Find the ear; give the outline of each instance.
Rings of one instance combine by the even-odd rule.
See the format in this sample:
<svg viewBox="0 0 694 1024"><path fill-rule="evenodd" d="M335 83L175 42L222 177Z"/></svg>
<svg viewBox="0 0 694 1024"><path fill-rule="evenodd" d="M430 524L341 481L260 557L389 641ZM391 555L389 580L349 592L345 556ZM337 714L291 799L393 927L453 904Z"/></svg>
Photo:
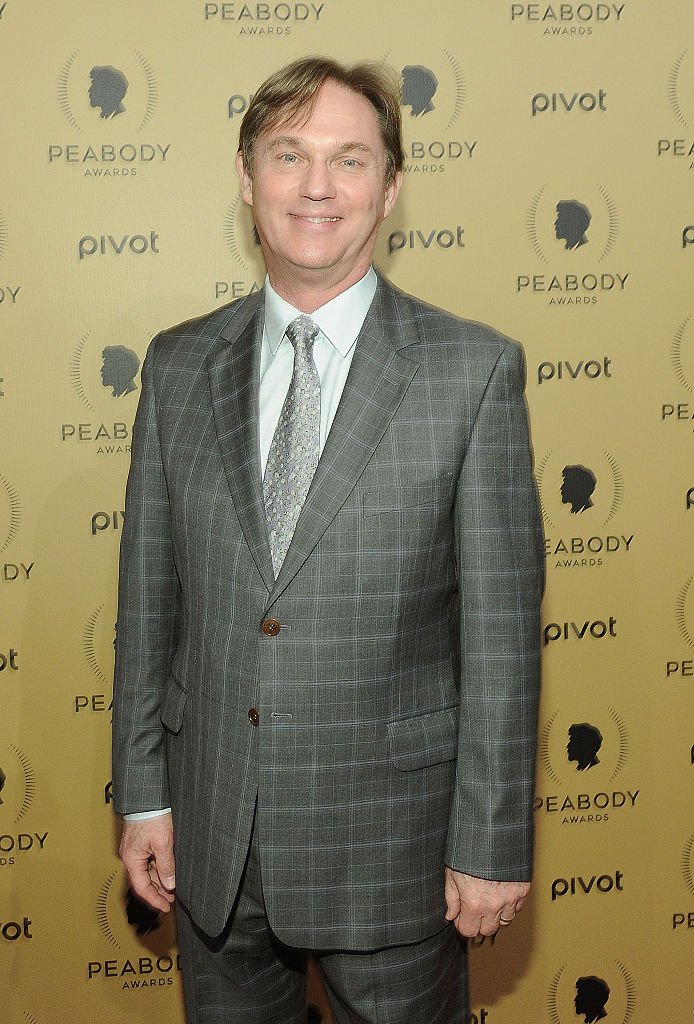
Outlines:
<svg viewBox="0 0 694 1024"><path fill-rule="evenodd" d="M397 199L403 180L403 172L396 173L392 181L386 186L385 193L384 218L389 215Z"/></svg>
<svg viewBox="0 0 694 1024"><path fill-rule="evenodd" d="M236 169L239 177L240 185L240 191L243 201L250 206L253 206L252 195L252 180L245 167L242 154L239 150L236 157Z"/></svg>

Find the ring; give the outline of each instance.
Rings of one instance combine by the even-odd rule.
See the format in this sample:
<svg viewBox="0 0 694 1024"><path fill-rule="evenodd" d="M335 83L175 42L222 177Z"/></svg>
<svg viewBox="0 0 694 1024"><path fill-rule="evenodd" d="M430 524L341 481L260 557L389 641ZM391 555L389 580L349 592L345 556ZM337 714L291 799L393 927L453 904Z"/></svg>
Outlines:
<svg viewBox="0 0 694 1024"><path fill-rule="evenodd" d="M500 917L499 922L503 925L508 925L513 922L513 918L509 920Z"/></svg>

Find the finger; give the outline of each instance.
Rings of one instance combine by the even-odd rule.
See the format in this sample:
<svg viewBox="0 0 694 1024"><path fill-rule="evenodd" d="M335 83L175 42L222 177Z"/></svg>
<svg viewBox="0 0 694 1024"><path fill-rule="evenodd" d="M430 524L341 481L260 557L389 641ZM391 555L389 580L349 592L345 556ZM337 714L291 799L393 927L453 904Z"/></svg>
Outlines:
<svg viewBox="0 0 694 1024"><path fill-rule="evenodd" d="M479 934L486 936L494 936L499 929L499 919L496 917L482 917L480 923Z"/></svg>
<svg viewBox="0 0 694 1024"><path fill-rule="evenodd" d="M154 909L167 913L170 909L170 901L164 898L153 884L150 874L148 862L140 859L130 862L124 860L132 889L138 898Z"/></svg>
<svg viewBox="0 0 694 1024"><path fill-rule="evenodd" d="M498 918L499 925L506 926L510 925L515 917L517 912L515 908L504 907L499 913Z"/></svg>
<svg viewBox="0 0 694 1024"><path fill-rule="evenodd" d="M165 882L161 875L161 871L157 862L154 858L150 860L148 871L151 883L159 894L165 898L169 904L173 903L175 897L173 891Z"/></svg>

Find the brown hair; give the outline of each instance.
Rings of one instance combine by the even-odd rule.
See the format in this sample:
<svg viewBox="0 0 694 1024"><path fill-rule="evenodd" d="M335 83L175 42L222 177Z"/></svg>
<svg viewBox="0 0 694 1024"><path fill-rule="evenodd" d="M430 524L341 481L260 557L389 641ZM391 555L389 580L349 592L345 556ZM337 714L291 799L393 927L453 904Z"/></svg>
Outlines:
<svg viewBox="0 0 694 1024"><path fill-rule="evenodd" d="M313 111L320 88L329 79L365 97L374 108L386 154L386 184L390 184L403 166L404 158L401 135L400 90L395 74L377 63L363 62L347 66L325 57L314 56L299 59L287 65L269 77L260 87L253 97L242 121L239 138L239 148L247 174L252 176L255 145L261 134L303 115L308 119Z"/></svg>

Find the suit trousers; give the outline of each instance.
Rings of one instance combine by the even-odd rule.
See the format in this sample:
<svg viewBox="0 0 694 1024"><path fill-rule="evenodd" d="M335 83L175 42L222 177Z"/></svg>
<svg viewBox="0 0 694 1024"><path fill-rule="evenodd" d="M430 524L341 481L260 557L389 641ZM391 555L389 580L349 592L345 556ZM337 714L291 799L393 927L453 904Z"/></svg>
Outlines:
<svg viewBox="0 0 694 1024"><path fill-rule="evenodd" d="M325 981L336 1024L466 1024L468 1018L467 995L467 965L464 944L451 925L417 943L364 952L307 950L285 946L274 934L266 916L261 879L257 831L254 827L239 894L224 932L218 937L209 937L193 923L186 908L178 902L177 916L188 1024L307 1024L306 969L308 954L312 953Z"/></svg>

